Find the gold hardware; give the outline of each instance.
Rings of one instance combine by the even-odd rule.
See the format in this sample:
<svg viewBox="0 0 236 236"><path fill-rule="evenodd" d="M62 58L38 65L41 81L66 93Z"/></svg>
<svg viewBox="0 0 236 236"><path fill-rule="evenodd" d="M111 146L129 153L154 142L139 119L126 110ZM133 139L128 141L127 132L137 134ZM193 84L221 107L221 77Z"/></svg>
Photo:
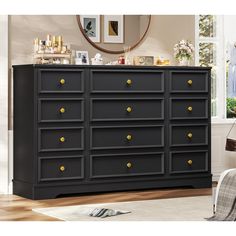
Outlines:
<svg viewBox="0 0 236 236"><path fill-rule="evenodd" d="M189 139L191 139L193 135L191 134L193 133L188 133L187 135Z"/></svg>
<svg viewBox="0 0 236 236"><path fill-rule="evenodd" d="M132 165L129 161L127 164L127 168L131 168L132 166Z"/></svg>
<svg viewBox="0 0 236 236"><path fill-rule="evenodd" d="M61 107L63 108L60 108L60 113L65 113L65 108Z"/></svg>
<svg viewBox="0 0 236 236"><path fill-rule="evenodd" d="M192 165L193 161L191 159L186 162L190 165Z"/></svg>
<svg viewBox="0 0 236 236"><path fill-rule="evenodd" d="M190 105L187 109L190 113L193 109Z"/></svg>
<svg viewBox="0 0 236 236"><path fill-rule="evenodd" d="M126 111L129 113L133 110L132 109L131 107L127 107Z"/></svg>
<svg viewBox="0 0 236 236"><path fill-rule="evenodd" d="M132 138L133 137L129 134L130 135L126 135L128 136L126 137L129 142Z"/></svg>
<svg viewBox="0 0 236 236"><path fill-rule="evenodd" d="M126 81L127 85L131 85L132 84L132 80L130 79L129 79Z"/></svg>
<svg viewBox="0 0 236 236"><path fill-rule="evenodd" d="M65 171L65 165L64 167L63 165L59 167L60 171L63 171L61 172Z"/></svg>
<svg viewBox="0 0 236 236"><path fill-rule="evenodd" d="M65 83L65 79L61 79L60 82L61 85L64 85Z"/></svg>
<svg viewBox="0 0 236 236"><path fill-rule="evenodd" d="M193 82L192 80L188 80L187 82L189 86L191 86Z"/></svg>
<svg viewBox="0 0 236 236"><path fill-rule="evenodd" d="M65 137L60 137L60 142L65 142Z"/></svg>

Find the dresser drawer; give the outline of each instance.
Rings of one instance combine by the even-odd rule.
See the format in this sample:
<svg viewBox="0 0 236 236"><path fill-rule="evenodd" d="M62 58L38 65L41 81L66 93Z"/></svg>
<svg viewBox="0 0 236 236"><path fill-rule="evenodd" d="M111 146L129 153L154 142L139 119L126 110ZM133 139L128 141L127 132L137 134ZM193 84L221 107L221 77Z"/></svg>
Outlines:
<svg viewBox="0 0 236 236"><path fill-rule="evenodd" d="M39 92L42 93L82 93L84 89L83 87L84 78L84 74L83 70L73 69L75 70L69 69L71 70L53 69L40 69L39 71L38 69L39 85Z"/></svg>
<svg viewBox="0 0 236 236"><path fill-rule="evenodd" d="M157 147L162 147L164 144L164 126L155 125L157 126L152 125L152 126L117 126L103 127L99 126L95 127L91 127L91 149L112 149L119 148L117 149L126 148L134 148Z"/></svg>
<svg viewBox="0 0 236 236"><path fill-rule="evenodd" d="M45 99L39 99L38 112L38 121L41 122L74 122L83 121L84 117L83 118L84 112L84 103L83 99L75 99L77 98L70 99L66 99L68 98L60 99L49 98Z"/></svg>
<svg viewBox="0 0 236 236"><path fill-rule="evenodd" d="M208 72L200 71L193 71L195 72L187 71L170 71L170 91L173 93L207 93L208 91L208 84L209 76Z"/></svg>
<svg viewBox="0 0 236 236"><path fill-rule="evenodd" d="M207 172L208 170L208 152L206 151L199 151L195 151L175 152L171 152L170 155L170 172L171 174L180 173L186 173L203 172Z"/></svg>
<svg viewBox="0 0 236 236"><path fill-rule="evenodd" d="M170 145L173 146L188 146L203 145L207 145L208 143L208 126L206 125L198 125L191 124L187 125L171 125L170 128Z"/></svg>
<svg viewBox="0 0 236 236"><path fill-rule="evenodd" d="M164 119L164 99L150 98L149 99L145 98L140 99L138 98L130 99L126 98L122 99L122 98L117 99L109 98L107 99L91 99L91 120L94 121L115 121L115 120L119 121L124 120L122 121L129 120L159 120Z"/></svg>
<svg viewBox="0 0 236 236"><path fill-rule="evenodd" d="M83 157L79 156L70 156L66 157L59 157L61 158L55 157L44 157L39 159L39 181L46 181L67 180L80 179L84 178L84 168Z"/></svg>
<svg viewBox="0 0 236 236"><path fill-rule="evenodd" d="M164 92L164 72L159 70L158 71L152 70L125 70L119 69L121 70L91 70L91 92L94 93L160 93Z"/></svg>
<svg viewBox="0 0 236 236"><path fill-rule="evenodd" d="M96 178L115 177L132 176L151 175L164 174L164 153L138 153L136 154L120 154L98 155L92 155L90 161L91 159L91 163L90 176L92 178Z"/></svg>
<svg viewBox="0 0 236 236"><path fill-rule="evenodd" d="M84 129L81 127L75 127L71 128L40 128L39 131L39 151L68 151L79 150L83 150L84 144L84 133L83 135Z"/></svg>
<svg viewBox="0 0 236 236"><path fill-rule="evenodd" d="M171 98L170 101L170 118L173 119L177 120L178 119L207 119L208 117L208 99L204 98Z"/></svg>

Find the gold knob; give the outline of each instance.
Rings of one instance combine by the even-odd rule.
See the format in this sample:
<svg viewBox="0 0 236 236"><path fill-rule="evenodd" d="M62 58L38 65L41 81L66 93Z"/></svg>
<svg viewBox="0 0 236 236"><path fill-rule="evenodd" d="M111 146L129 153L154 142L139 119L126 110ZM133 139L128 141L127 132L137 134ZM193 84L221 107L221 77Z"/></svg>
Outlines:
<svg viewBox="0 0 236 236"><path fill-rule="evenodd" d="M193 82L192 80L188 80L187 82L189 86L191 86Z"/></svg>
<svg viewBox="0 0 236 236"><path fill-rule="evenodd" d="M190 105L187 109L190 113L193 109Z"/></svg>
<svg viewBox="0 0 236 236"><path fill-rule="evenodd" d="M65 142L65 137L60 137L60 142Z"/></svg>
<svg viewBox="0 0 236 236"><path fill-rule="evenodd" d="M64 85L65 83L65 79L61 79L60 82L61 85Z"/></svg>
<svg viewBox="0 0 236 236"><path fill-rule="evenodd" d="M60 113L65 113L65 108L61 107L63 108L60 108Z"/></svg>
<svg viewBox="0 0 236 236"><path fill-rule="evenodd" d="M129 161L127 164L127 168L131 168L132 166L132 165Z"/></svg>
<svg viewBox="0 0 236 236"><path fill-rule="evenodd" d="M127 107L126 111L129 113L133 110L132 109L131 107Z"/></svg>
<svg viewBox="0 0 236 236"><path fill-rule="evenodd" d="M60 171L63 171L61 172L65 171L65 166L61 166L59 167Z"/></svg>
<svg viewBox="0 0 236 236"><path fill-rule="evenodd" d="M129 134L130 135L126 135L128 136L126 137L129 142L132 138L133 137Z"/></svg>
<svg viewBox="0 0 236 236"><path fill-rule="evenodd" d="M191 159L186 162L190 165L192 165L193 161Z"/></svg>
<svg viewBox="0 0 236 236"><path fill-rule="evenodd" d="M130 79L129 79L126 81L127 85L131 85L132 84L132 80Z"/></svg>
<svg viewBox="0 0 236 236"><path fill-rule="evenodd" d="M192 133L188 133L187 136L190 140L191 139L193 135Z"/></svg>

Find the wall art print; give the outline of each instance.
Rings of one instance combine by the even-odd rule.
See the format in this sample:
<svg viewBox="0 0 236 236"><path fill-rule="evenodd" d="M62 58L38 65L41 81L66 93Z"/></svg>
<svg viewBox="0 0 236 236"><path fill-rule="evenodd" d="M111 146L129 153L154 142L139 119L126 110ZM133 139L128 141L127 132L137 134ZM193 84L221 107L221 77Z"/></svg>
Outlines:
<svg viewBox="0 0 236 236"><path fill-rule="evenodd" d="M104 43L124 43L124 16L122 15L104 15Z"/></svg>
<svg viewBox="0 0 236 236"><path fill-rule="evenodd" d="M85 33L89 38L92 41L98 43L100 43L100 15L80 15L80 20Z"/></svg>

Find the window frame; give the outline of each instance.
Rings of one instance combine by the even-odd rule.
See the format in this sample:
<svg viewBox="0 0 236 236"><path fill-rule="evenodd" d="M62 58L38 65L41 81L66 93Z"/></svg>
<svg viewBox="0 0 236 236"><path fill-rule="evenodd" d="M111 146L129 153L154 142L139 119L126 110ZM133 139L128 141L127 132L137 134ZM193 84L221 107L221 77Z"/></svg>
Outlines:
<svg viewBox="0 0 236 236"><path fill-rule="evenodd" d="M220 15L216 15L216 36L214 37L199 37L199 15L196 15L195 18L195 64L199 66L199 43L214 43L216 46L216 116L212 116L211 120L213 124L214 123L231 123L235 120L234 119L226 117L226 92L227 94L226 87L226 64L225 57L226 59L225 53L224 28L224 16Z"/></svg>

